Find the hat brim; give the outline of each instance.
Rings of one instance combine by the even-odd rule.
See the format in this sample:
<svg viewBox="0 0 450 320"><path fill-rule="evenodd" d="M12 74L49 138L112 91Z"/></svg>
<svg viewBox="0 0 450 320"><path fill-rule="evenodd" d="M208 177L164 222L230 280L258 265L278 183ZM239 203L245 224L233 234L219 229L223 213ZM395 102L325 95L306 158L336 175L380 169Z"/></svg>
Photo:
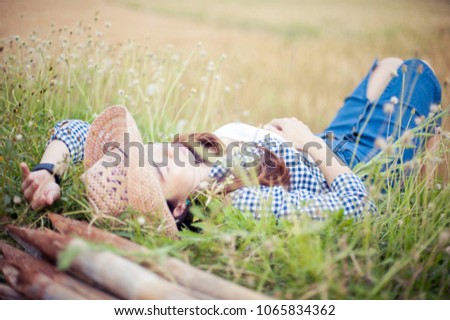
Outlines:
<svg viewBox="0 0 450 320"><path fill-rule="evenodd" d="M103 170L102 174L108 175L113 174L111 168L101 167L97 163L103 159L109 146L118 146L122 151L126 150L129 153L124 155L128 160L127 165L123 167L126 177L126 189L128 205L134 210L140 212L150 219L156 220L160 223L158 229L163 233L169 236L173 237L177 232L176 222L167 205L160 183L149 163L144 162L144 166L140 166L139 157L144 156L139 153L139 148L125 146L125 142L130 142L143 144L141 135L135 122L132 116L124 106L113 106L106 109L95 119L90 128L87 137L84 155L85 155L84 164L86 172ZM88 188L88 198L91 202L90 192L89 179L85 179ZM102 206L97 201L94 206L97 209ZM104 197L108 196L106 190L104 190ZM97 194L102 192L102 190L96 190ZM106 180L103 176L101 180Z"/></svg>

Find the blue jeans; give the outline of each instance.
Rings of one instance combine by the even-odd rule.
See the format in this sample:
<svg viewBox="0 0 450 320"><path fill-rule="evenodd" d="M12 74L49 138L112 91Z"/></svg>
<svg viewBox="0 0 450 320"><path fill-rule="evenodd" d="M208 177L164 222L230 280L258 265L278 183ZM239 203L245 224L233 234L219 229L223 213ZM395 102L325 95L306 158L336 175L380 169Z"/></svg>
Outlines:
<svg viewBox="0 0 450 320"><path fill-rule="evenodd" d="M430 113L430 107L434 104L441 104L441 88L437 77L428 65L417 59L405 60L397 71L397 75L392 78L377 101L370 101L366 95L368 80L379 61L375 60L371 68L366 76L349 97L345 99L344 104L330 124L319 136L329 141L331 134L332 146L339 146L334 149L336 154L351 168L361 162L368 162L381 150L375 146L375 139L380 138L387 140L390 136L394 140L398 139L405 131L415 128L417 124L414 118L423 116L427 117ZM414 137L412 142L415 147L404 150L399 160L405 162L412 159L417 151L423 146L424 141L418 137ZM382 108L387 104L398 99L398 103L394 107L391 114ZM403 65L408 69L404 72Z"/></svg>

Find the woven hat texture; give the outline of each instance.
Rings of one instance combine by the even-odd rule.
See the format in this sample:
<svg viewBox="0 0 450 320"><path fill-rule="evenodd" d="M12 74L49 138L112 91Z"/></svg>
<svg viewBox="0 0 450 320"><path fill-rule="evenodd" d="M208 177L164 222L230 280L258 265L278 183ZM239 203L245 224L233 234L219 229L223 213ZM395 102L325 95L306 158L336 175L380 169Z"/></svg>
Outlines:
<svg viewBox="0 0 450 320"><path fill-rule="evenodd" d="M125 147L125 141L143 144L141 136L134 119L124 106L112 106L103 111L92 124L89 130L85 146L84 159L85 172L82 176L82 180L86 184L88 200L97 213L117 216L124 212L128 207L143 214L152 223L158 222L158 230L171 237L176 236L177 230L175 221L167 206L159 181L155 175L154 170L147 161L140 161L139 147Z"/></svg>

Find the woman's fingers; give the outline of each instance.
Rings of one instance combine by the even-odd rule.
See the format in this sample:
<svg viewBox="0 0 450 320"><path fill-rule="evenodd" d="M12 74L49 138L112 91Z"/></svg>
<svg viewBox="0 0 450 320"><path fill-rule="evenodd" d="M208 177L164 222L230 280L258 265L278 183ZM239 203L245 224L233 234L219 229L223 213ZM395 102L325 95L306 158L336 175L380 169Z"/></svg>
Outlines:
<svg viewBox="0 0 450 320"><path fill-rule="evenodd" d="M22 171L22 177L24 181L29 175L30 173L30 171L26 163L24 162L23 161L20 165L20 167Z"/></svg>
<svg viewBox="0 0 450 320"><path fill-rule="evenodd" d="M33 210L38 210L46 206L51 205L58 199L59 199L60 193L59 186L53 183L49 185L45 186L43 190L38 190L34 195L33 199L31 203L31 206Z"/></svg>
<svg viewBox="0 0 450 320"><path fill-rule="evenodd" d="M28 167L25 163L21 163L22 176L24 180L22 184L22 189L25 200L30 203L32 210L38 210L45 206L53 204L60 196L60 188L55 182L50 173L44 170L39 171L31 173L30 172Z"/></svg>
<svg viewBox="0 0 450 320"><path fill-rule="evenodd" d="M29 177L25 179L22 184L21 189L22 187L22 192L26 192L24 191L27 190L30 185L34 182L34 179L33 179Z"/></svg>
<svg viewBox="0 0 450 320"><path fill-rule="evenodd" d="M32 180L32 182L23 193L25 198L28 202L32 200L36 191L39 187L39 184Z"/></svg>
<svg viewBox="0 0 450 320"><path fill-rule="evenodd" d="M60 192L57 187L55 188L53 188L49 190L48 189L45 195L45 201L47 205L52 205L60 196Z"/></svg>
<svg viewBox="0 0 450 320"><path fill-rule="evenodd" d="M271 125L281 131L282 131L282 128L285 122L285 119L274 119L272 120L267 124Z"/></svg>
<svg viewBox="0 0 450 320"><path fill-rule="evenodd" d="M264 129L275 133L279 133L282 131L280 130L276 127L271 124L267 124L263 126Z"/></svg>
<svg viewBox="0 0 450 320"><path fill-rule="evenodd" d="M32 182L32 179L29 179L30 173L29 169L26 163L22 162L20 165L20 166L22 173L22 177L23 181L22 186L22 191L24 192Z"/></svg>

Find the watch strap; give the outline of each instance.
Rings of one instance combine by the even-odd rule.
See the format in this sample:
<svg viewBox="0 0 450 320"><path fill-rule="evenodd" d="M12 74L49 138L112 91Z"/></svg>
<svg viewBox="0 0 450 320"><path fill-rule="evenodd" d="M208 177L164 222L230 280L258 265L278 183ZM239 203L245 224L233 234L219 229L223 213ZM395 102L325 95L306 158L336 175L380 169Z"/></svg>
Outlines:
<svg viewBox="0 0 450 320"><path fill-rule="evenodd" d="M30 171L33 172L41 170L45 170L49 172L52 176L54 176L55 181L59 186L61 183L61 176L60 176L54 172L55 165L50 163L41 163L37 165Z"/></svg>

